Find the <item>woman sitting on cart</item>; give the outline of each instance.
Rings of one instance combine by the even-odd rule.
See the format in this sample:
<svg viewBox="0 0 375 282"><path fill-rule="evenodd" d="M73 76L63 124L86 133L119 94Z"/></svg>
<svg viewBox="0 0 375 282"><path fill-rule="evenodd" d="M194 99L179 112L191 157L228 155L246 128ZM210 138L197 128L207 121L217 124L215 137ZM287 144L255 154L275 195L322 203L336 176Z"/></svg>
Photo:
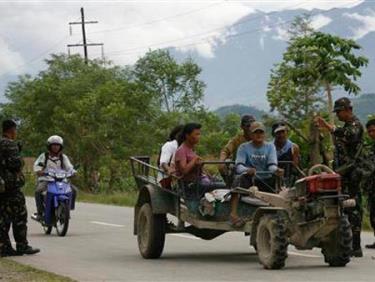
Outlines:
<svg viewBox="0 0 375 282"><path fill-rule="evenodd" d="M242 144L237 151L236 164L236 171L237 175L233 183L233 188L237 187L248 188L254 184L259 185L260 190L268 190L270 193L272 189L267 189L274 174L282 177L283 170L277 167L277 156L274 144L265 142L265 128L263 124L259 122L253 122L250 129L252 137L252 141ZM237 212L239 199L239 194L233 192L231 199L231 213L230 217L232 225L236 227L240 227L244 225L245 222L239 217Z"/></svg>
<svg viewBox="0 0 375 282"><path fill-rule="evenodd" d="M187 123L183 128L181 133L183 142L177 150L175 154L176 175L182 178L183 182L193 182L197 181L202 174L202 168L201 163L202 159L196 154L194 150L196 146L199 142L201 134L201 125L197 123Z"/></svg>

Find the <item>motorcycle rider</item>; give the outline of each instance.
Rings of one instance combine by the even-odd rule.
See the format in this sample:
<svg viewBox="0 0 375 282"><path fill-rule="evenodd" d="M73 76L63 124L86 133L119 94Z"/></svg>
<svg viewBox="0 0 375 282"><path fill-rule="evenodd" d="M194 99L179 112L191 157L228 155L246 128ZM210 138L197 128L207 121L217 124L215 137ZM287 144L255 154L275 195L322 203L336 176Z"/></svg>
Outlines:
<svg viewBox="0 0 375 282"><path fill-rule="evenodd" d="M37 184L35 192L35 197L37 212L34 216L35 216L38 221L42 220L43 210L43 192L47 191L48 183L48 176L45 175L45 171L51 170L62 169L68 171L75 170L69 159L63 152L63 138L57 135L53 135L48 138L47 143L47 147L48 151L40 155L36 160L34 164L34 171L38 177ZM76 192L76 188L71 184L72 189L72 193L73 203L75 202Z"/></svg>

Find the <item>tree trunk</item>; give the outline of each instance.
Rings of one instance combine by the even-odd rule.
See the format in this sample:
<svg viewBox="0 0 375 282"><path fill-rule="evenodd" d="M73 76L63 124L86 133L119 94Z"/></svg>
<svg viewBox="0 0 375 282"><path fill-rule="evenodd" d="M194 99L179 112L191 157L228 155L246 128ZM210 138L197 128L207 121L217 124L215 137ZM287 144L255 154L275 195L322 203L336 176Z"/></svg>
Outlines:
<svg viewBox="0 0 375 282"><path fill-rule="evenodd" d="M116 172L115 168L111 165L110 164L110 169L109 169L110 174L109 179L108 191L106 192L112 192L113 190L114 184L115 182Z"/></svg>
<svg viewBox="0 0 375 282"><path fill-rule="evenodd" d="M309 151L310 166L312 166L316 164L320 164L322 160L321 158L321 154L320 147L321 149L320 142L320 133L319 129L315 124L314 119L312 119L310 123L310 137L309 135L310 143L310 153Z"/></svg>
<svg viewBox="0 0 375 282"><path fill-rule="evenodd" d="M327 96L328 107L329 121L332 124L334 124L333 106L332 92L331 85L327 82L325 82L325 88Z"/></svg>
<svg viewBox="0 0 375 282"><path fill-rule="evenodd" d="M329 122L329 123L333 125L335 122L333 110L333 106L332 91L331 85L327 82L325 82L325 87L327 95L328 106ZM329 161L333 160L333 154L334 142L333 137L330 133L329 138L329 146L327 151L325 152L324 153L326 157L328 162L331 162Z"/></svg>

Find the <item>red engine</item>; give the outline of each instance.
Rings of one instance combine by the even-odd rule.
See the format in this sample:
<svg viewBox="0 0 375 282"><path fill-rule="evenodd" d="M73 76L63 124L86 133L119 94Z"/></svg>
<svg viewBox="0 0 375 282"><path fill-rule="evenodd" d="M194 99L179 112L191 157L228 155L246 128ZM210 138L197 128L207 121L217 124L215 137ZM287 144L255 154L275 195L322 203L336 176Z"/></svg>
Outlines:
<svg viewBox="0 0 375 282"><path fill-rule="evenodd" d="M321 173L323 174L314 175L304 178L304 180L306 184L307 192L311 194L325 192L329 192L340 191L341 189L341 177L339 174L333 173L335 174L331 174Z"/></svg>

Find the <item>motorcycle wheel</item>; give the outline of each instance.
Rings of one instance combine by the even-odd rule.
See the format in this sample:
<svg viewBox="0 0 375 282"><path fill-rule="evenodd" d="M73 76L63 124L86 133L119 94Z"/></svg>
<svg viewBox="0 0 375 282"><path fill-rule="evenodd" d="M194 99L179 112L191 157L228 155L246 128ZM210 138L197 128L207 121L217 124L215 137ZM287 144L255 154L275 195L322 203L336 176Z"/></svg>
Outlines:
<svg viewBox="0 0 375 282"><path fill-rule="evenodd" d="M65 236L68 230L70 217L70 209L69 202L60 202L56 210L56 223L55 225L58 236L62 237Z"/></svg>

